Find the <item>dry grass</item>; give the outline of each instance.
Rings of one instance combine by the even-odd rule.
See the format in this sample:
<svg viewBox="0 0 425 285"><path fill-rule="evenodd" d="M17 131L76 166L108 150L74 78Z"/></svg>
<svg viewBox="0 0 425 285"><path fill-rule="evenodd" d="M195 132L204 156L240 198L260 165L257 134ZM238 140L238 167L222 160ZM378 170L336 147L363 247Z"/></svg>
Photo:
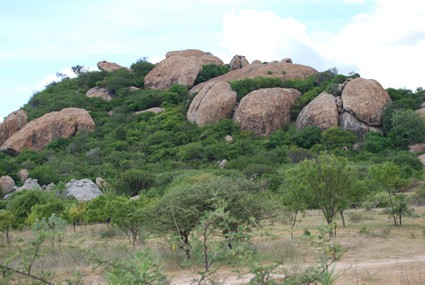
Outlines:
<svg viewBox="0 0 425 285"><path fill-rule="evenodd" d="M336 268L340 275L337 284L425 284L425 207L416 207L416 217L406 217L402 227L393 227L388 217L379 209L373 211L355 210L347 211L346 216L353 215L361 218L354 222L347 219L347 228L342 228L338 218L337 241L347 249L341 261L337 263ZM93 225L86 228L77 228L76 234L69 228L64 241L56 246L54 252L48 243L42 249L43 256L34 263L34 274L47 269L55 272L56 280L82 280L84 284L102 284L105 273L101 267L96 267L96 260L114 260L127 258L133 251L126 237L120 232L102 225ZM302 238L305 228L314 233L325 223L320 211L309 211L303 220L296 227L294 242L290 238L289 225L282 223L266 224L262 230L254 233L253 243L257 249L256 256L258 261L269 263L277 260L292 264L306 264L314 260L315 252L308 241ZM165 239L149 239L143 244L138 244L138 250L147 247L163 260L164 268L177 284L184 284L192 275L193 270L179 266L185 258L181 252L172 250ZM0 260L14 256L9 262L14 266L19 267L23 257L16 253L21 249L25 249L33 237L30 231L13 232L11 245L6 245L3 239L0 239ZM242 282L228 265L224 271L228 280L226 284L234 284Z"/></svg>

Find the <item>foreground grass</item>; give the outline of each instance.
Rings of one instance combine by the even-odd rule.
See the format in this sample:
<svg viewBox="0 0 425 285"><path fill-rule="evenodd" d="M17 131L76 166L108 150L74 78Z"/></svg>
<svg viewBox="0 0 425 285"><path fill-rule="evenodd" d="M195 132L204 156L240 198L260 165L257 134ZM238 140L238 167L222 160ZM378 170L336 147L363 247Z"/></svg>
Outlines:
<svg viewBox="0 0 425 285"><path fill-rule="evenodd" d="M402 227L393 227L390 218L380 208L372 211L358 210L350 210L346 212L347 227L343 228L337 218L337 240L346 250L342 260L335 265L339 275L337 284L425 284L425 207L416 207L413 217L406 217ZM84 227L77 227L75 234L70 227L61 242L56 242L54 246L48 242L44 244L40 255L34 263L32 274L47 276L59 284L104 284L105 268L99 265L99 261L126 260L134 252L125 235L116 229L101 224ZM318 228L325 223L320 211L308 211L303 220L296 226L295 239L291 241L289 227L285 222L264 223L262 227L252 232L252 243L256 248L254 260L266 264L278 261L293 266L303 266L312 262L316 254L315 248L303 237L306 232L315 234ZM148 247L161 261L165 271L174 284L188 284L202 264L195 264L184 266L185 260L184 254L175 248L164 238L147 238L145 242L137 245L137 251ZM13 231L11 243L7 245L4 240L0 240L0 262L6 262L14 268L21 269L26 262L24 253L29 247L29 241L33 240L32 231ZM243 279L237 279L238 275L243 275L247 272L244 263L224 263L217 276L219 280L227 277L227 284L243 284ZM0 277L0 284L3 284L2 280L8 280L8 284L31 284L31 282L17 275L7 277Z"/></svg>

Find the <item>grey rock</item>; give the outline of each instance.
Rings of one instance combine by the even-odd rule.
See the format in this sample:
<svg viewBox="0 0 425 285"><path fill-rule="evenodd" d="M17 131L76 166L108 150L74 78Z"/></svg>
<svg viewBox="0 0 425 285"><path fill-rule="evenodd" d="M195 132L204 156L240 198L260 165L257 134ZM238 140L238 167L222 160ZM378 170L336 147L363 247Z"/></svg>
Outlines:
<svg viewBox="0 0 425 285"><path fill-rule="evenodd" d="M88 201L93 199L103 194L95 183L89 179L85 179L79 180L72 179L71 181L66 184L65 193L66 197L74 198L79 201Z"/></svg>
<svg viewBox="0 0 425 285"><path fill-rule="evenodd" d="M28 178L25 182L23 186L18 188L17 191L32 190L42 190L42 189L39 184L37 179Z"/></svg>
<svg viewBox="0 0 425 285"><path fill-rule="evenodd" d="M15 181L9 176L3 176L1 177L0 178L0 188L3 194L7 194L12 193L15 189Z"/></svg>

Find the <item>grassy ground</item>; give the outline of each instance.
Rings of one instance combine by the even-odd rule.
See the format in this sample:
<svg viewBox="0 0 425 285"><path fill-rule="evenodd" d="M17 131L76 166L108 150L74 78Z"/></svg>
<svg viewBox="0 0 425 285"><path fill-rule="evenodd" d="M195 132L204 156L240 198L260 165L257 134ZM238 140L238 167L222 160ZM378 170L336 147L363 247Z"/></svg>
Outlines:
<svg viewBox="0 0 425 285"><path fill-rule="evenodd" d="M339 277L336 284L425 284L425 207L416 207L414 216L404 218L403 227L394 227L387 214L383 214L382 208L371 211L359 210L350 210L346 212L347 227L343 228L337 218L338 227L336 240L347 250L336 266ZM41 255L34 263L32 272L39 275L44 271L54 272L55 283L71 279L74 284L104 284L104 267L97 267L97 260L109 261L117 259L126 260L133 251L125 235L115 229L109 228L105 225L93 225L85 227L78 227L75 233L69 228L62 242L55 242L54 246L49 242L45 243L40 251ZM259 262L268 263L275 261L283 261L287 264L303 266L310 263L314 260L316 252L309 242L301 237L307 229L314 234L319 226L325 223L320 211L309 211L301 222L296 226L295 239L291 240L289 232L289 225L279 222L265 224L262 229L254 232L252 241L256 247L255 257ZM149 239L143 244L139 244L136 250L148 247L162 260L166 273L172 280L172 284L189 284L197 269L180 266L185 259L181 252L173 251L166 239ZM23 269L25 252L34 236L30 231L14 231L9 246L0 238L0 259L3 263L7 261L13 268ZM226 279L225 284L245 284L249 276L241 279L237 276L246 274L246 269L237 264L233 266L225 264L218 275L218 279ZM15 274L12 281L0 277L0 284L16 284L24 279ZM235 273L237 268L243 273ZM8 280L7 283L1 281Z"/></svg>

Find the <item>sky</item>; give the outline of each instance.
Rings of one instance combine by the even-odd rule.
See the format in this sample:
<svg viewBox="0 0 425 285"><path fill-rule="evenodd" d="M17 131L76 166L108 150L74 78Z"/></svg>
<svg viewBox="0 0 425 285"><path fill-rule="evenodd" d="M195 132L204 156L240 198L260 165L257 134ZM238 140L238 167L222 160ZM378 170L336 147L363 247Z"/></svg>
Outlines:
<svg viewBox="0 0 425 285"><path fill-rule="evenodd" d="M250 62L256 59L268 61L292 58L293 62L311 66L321 71L337 66L339 73L359 72L363 78L378 80L384 87L415 89L425 86L425 1L421 0L182 0L176 1L141 0L0 0L0 120L27 103L33 94L44 89L45 85L59 79L54 75L58 72L72 75L71 66L81 65L97 71L96 62L105 60L128 66L145 56L153 64L164 58L168 50L199 49L214 54L227 63L235 54L244 55Z"/></svg>

